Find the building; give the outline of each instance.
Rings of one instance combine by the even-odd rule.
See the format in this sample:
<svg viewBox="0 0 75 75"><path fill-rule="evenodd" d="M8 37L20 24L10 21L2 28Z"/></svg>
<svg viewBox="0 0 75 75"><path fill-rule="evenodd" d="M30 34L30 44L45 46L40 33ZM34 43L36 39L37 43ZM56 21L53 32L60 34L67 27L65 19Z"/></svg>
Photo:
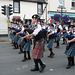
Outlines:
<svg viewBox="0 0 75 75"><path fill-rule="evenodd" d="M49 19L53 19L53 16L56 14L60 14L61 15L62 13L62 16L67 15L69 16L71 20L75 20L75 0L48 0L48 17ZM60 6L64 7L62 8L62 10Z"/></svg>
<svg viewBox="0 0 75 75"><path fill-rule="evenodd" d="M3 9L1 7L2 6L6 5L6 6L10 4L13 6L13 15L10 16L10 21L13 19L23 19L21 20L25 19L25 23L27 23L29 21L30 24L32 17L33 14L39 14L42 20L45 20L47 16L46 17L46 12L42 11L45 10L47 4L47 0L0 0L0 4L0 9L1 9ZM1 10L0 11L0 35L5 35L6 34L7 36L8 32L8 20L7 16L6 16L1 13L2 10Z"/></svg>

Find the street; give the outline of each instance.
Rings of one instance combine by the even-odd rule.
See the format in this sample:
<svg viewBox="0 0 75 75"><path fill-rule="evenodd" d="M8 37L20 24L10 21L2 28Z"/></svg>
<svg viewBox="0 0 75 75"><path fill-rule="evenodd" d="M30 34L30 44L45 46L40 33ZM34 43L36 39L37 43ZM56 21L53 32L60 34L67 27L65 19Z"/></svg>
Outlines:
<svg viewBox="0 0 75 75"><path fill-rule="evenodd" d="M46 67L44 71L42 72L44 73L36 72L31 72L30 69L34 67L34 64L33 59L23 62L21 61L23 58L23 54L18 54L19 50L20 49L13 49L12 44L11 46L10 42L0 42L0 75L75 75L75 67L73 67L69 69L65 69L65 68L67 64L67 59L65 54L64 53L66 45L61 45L62 42L60 40L60 48L58 49L54 48L55 46L55 42L53 48L55 50L53 50L55 54L54 58L48 58L47 56L49 55L49 51L48 51L47 47L45 47L44 58L42 59L43 61L46 65Z"/></svg>

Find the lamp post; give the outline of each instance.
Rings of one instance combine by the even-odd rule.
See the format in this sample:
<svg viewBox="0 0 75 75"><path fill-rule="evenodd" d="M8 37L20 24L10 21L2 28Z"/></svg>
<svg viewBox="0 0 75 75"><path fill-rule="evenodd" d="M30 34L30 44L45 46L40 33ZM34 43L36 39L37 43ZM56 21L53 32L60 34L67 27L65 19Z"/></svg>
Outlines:
<svg viewBox="0 0 75 75"><path fill-rule="evenodd" d="M63 12L66 12L67 11L65 7L64 6L60 6L60 4L57 10L57 11L61 13L61 20L62 22Z"/></svg>

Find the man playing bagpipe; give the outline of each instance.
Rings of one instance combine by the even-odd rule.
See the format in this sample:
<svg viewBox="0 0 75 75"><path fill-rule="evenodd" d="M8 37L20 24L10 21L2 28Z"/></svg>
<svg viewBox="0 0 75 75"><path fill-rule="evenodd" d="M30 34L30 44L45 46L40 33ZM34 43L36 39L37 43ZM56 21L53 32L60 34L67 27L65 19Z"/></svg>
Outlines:
<svg viewBox="0 0 75 75"><path fill-rule="evenodd" d="M30 57L30 50L31 50L31 47L30 46L31 46L31 40L30 39L27 39L26 38L23 41L21 41L21 38L19 39L19 41L18 41L18 45L21 45L22 46L22 43L24 43L24 46L23 47L21 47L21 49L23 52L24 53L24 59L22 60L23 62L27 60L30 60L32 58ZM19 32L19 33L17 33L17 35L21 35L21 37L25 37L23 35L27 36L26 35L28 35L31 34L33 32L33 30L29 29L28 25L26 25L24 26L24 30L23 31L21 31L21 33ZM26 52L28 54L28 58L26 57ZM23 33L22 32L23 32ZM22 34L22 35L21 34ZM25 43L24 42L25 42Z"/></svg>
<svg viewBox="0 0 75 75"><path fill-rule="evenodd" d="M63 29L61 25L60 25L58 21L55 28L55 32L59 34L59 38L57 35L56 40L57 46L54 48L59 48L59 44L61 33Z"/></svg>
<svg viewBox="0 0 75 75"><path fill-rule="evenodd" d="M49 48L50 54L48 57L53 58L54 54L52 49L54 40L56 37L59 37L59 34L55 32L54 27L54 25L52 24L50 24L50 30L48 32L49 42L47 47Z"/></svg>
<svg viewBox="0 0 75 75"><path fill-rule="evenodd" d="M32 19L34 20L32 20L34 24L34 30L32 34L27 35L24 37L22 37L22 41L24 38L30 38L34 37L34 43L35 41L34 48L32 51L32 57L34 60L35 66L32 70L31 68L31 71L38 71L42 72L46 66L47 65L43 64L43 61L42 63L41 58L43 58L43 54L44 50L43 47L44 49L43 45L44 47L43 39L44 35L43 37L44 33L42 30L42 29L41 25L37 23L39 19L39 16L36 14L32 16ZM39 70L38 62L40 64L41 68Z"/></svg>
<svg viewBox="0 0 75 75"><path fill-rule="evenodd" d="M71 68L71 66L74 66L74 62L75 50L75 41L70 41L75 38L75 34L74 36L73 33L71 31L73 31L73 25L70 25L69 29L70 31L70 34L66 36L67 44L65 53L67 56L68 61L68 65L66 66L66 70L67 69Z"/></svg>
<svg viewBox="0 0 75 75"><path fill-rule="evenodd" d="M20 32L16 33L16 36L19 36L19 38L17 42L18 45L20 50L19 53L19 54L23 53L23 52L22 48L24 43L25 42L21 41L21 37L25 37L23 36L27 35L23 33L25 28L23 26L22 29ZM20 23L20 22L19 21L19 23ZM20 29L21 29L21 28L20 27Z"/></svg>
<svg viewBox="0 0 75 75"><path fill-rule="evenodd" d="M13 27L12 30L14 30L13 35L14 35L13 38L14 49L18 49L18 45L17 42L19 38L20 37L16 36L16 32L17 33L21 31L20 29L17 29Z"/></svg>
<svg viewBox="0 0 75 75"><path fill-rule="evenodd" d="M63 34L63 43L61 44L65 44L66 41L65 38L67 36L68 26L66 26L66 22L64 20L63 27L63 32L62 30Z"/></svg>
<svg viewBox="0 0 75 75"><path fill-rule="evenodd" d="M50 52L49 56L47 57L53 58L54 54L52 49L54 40L53 33L54 35L54 25L52 24L50 24L50 26L48 30L48 36L47 36L49 39L48 46L47 46Z"/></svg>
<svg viewBox="0 0 75 75"><path fill-rule="evenodd" d="M14 49L18 49L18 45L17 42L19 38L19 36L16 36L16 33L21 32L19 31L24 30L24 27L20 28L18 23L15 23L15 27L13 27L14 29L14 35L13 39L14 45Z"/></svg>

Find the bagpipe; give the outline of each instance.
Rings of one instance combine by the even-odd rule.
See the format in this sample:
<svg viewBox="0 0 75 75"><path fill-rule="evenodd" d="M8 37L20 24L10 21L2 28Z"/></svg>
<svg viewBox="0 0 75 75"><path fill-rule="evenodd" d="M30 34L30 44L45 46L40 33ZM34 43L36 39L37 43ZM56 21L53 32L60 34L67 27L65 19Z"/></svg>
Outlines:
<svg viewBox="0 0 75 75"><path fill-rule="evenodd" d="M21 29L18 29L13 27L8 27L8 29L16 31L12 33L14 34L12 35L17 35L15 34L21 31Z"/></svg>
<svg viewBox="0 0 75 75"><path fill-rule="evenodd" d="M16 31L16 33L21 31L21 29L19 29L12 27L13 28L11 29Z"/></svg>
<svg viewBox="0 0 75 75"><path fill-rule="evenodd" d="M67 40L73 40L71 39L75 38L75 36L73 35L68 35L65 37L69 39ZM70 44L66 46L66 50L70 50L69 49L73 43L74 45L75 43L75 42L71 42Z"/></svg>
<svg viewBox="0 0 75 75"><path fill-rule="evenodd" d="M47 32L45 29L43 29L37 34L39 35L34 36L34 40L37 41L43 38L46 38Z"/></svg>
<svg viewBox="0 0 75 75"><path fill-rule="evenodd" d="M48 37L50 38L54 38L59 37L59 34L57 33L53 33L53 34ZM48 32L49 35L51 32Z"/></svg>
<svg viewBox="0 0 75 75"><path fill-rule="evenodd" d="M13 27L8 27L9 30L13 29L11 28Z"/></svg>
<svg viewBox="0 0 75 75"><path fill-rule="evenodd" d="M69 39L67 40L70 40L74 38L75 38L75 36L73 35L68 35L65 37Z"/></svg>
<svg viewBox="0 0 75 75"><path fill-rule="evenodd" d="M24 33L20 33L19 36L23 37L26 36Z"/></svg>

